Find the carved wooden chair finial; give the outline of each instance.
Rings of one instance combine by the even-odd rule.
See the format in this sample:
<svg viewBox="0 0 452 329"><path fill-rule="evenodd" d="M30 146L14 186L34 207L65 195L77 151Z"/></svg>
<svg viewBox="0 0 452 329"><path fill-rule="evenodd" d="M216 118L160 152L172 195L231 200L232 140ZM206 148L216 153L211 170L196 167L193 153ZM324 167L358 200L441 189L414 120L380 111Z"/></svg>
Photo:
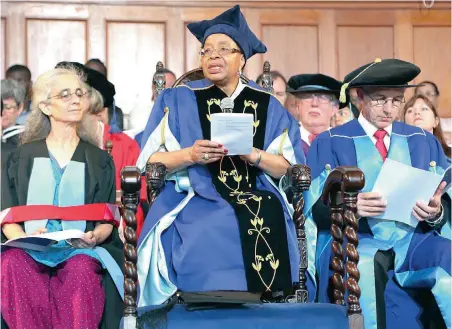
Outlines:
<svg viewBox="0 0 452 329"><path fill-rule="evenodd" d="M111 157L111 155L113 147L113 142L111 140L107 140L105 143L105 149Z"/></svg>
<svg viewBox="0 0 452 329"><path fill-rule="evenodd" d="M266 60L263 66L263 73L262 77L261 86L268 92L273 93L273 79L271 73L271 66L269 62L267 61Z"/></svg>
<svg viewBox="0 0 452 329"><path fill-rule="evenodd" d="M153 80L153 84L155 91L155 95L157 98L159 94L165 89L166 81L165 74L163 71L164 67L163 62L159 61L156 66L156 72L154 75Z"/></svg>

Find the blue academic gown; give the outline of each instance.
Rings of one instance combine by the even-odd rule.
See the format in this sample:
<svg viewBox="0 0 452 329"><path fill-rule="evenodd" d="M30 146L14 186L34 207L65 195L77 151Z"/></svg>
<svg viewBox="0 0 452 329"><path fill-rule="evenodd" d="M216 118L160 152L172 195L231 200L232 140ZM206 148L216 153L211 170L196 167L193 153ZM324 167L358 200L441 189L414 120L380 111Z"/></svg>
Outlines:
<svg viewBox="0 0 452 329"><path fill-rule="evenodd" d="M426 232L422 230L420 225L415 229L402 223L366 218L360 218L360 226L367 223L370 232L360 232L358 249L360 257L359 263L361 296L360 303L363 310L366 329L377 329L376 304L374 270L374 256L378 250L393 250L395 254L394 277L400 286L406 288L428 288L432 291L446 324L450 327L451 249L450 240L442 236L450 237L450 227L448 223L440 230L431 229ZM308 156L308 164L312 171L313 180L309 192L305 195L306 199L305 213L308 221L313 221L313 206L318 200L329 172L327 164L333 169L339 166L358 166L365 174L365 186L362 192L370 192L383 165L383 161L373 142L366 134L357 120L353 120L343 125L323 133L316 138L311 146ZM392 130L390 146L387 157L391 159L420 169L442 174L447 166L446 158L438 141L433 135L418 128L394 121ZM316 253L317 272L319 279L318 298L320 302L328 302L327 288L330 274L329 267L331 255L331 237L329 232L319 231L316 246L309 251ZM405 313L400 322L404 328L415 328L420 326L415 322L409 323L416 315Z"/></svg>
<svg viewBox="0 0 452 329"><path fill-rule="evenodd" d="M243 290L247 288L239 234L236 216L230 204L220 197L213 184L211 174L205 165L194 165L168 176L166 185L148 213L139 241L138 252L138 272L140 287L139 306L156 305L162 303L178 290L188 291ZM192 146L196 140L204 140L199 116L195 91L213 86L207 79L189 83L188 86L181 86L164 90L156 101L142 139L141 153L137 166L143 170L149 156L158 151L174 151ZM305 164L298 124L272 95L270 97L265 134L264 150L271 153L283 155L291 164ZM299 254L296 235L291 215L293 211L278 183L260 171L257 177L257 189L272 192L276 195L283 206L285 219L292 281L298 282ZM308 283L312 298L314 295L314 279L310 276ZM253 81L245 87L264 92Z"/></svg>

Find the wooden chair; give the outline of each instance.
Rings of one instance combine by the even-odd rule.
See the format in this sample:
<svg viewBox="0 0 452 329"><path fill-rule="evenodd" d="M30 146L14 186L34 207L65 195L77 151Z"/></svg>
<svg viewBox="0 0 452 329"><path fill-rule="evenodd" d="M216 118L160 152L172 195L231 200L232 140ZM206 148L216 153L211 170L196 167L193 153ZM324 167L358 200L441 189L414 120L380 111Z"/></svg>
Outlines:
<svg viewBox="0 0 452 329"><path fill-rule="evenodd" d="M359 300L359 273L357 268L358 256L356 248L358 244L357 231L356 203L357 195L364 185L364 176L358 168L342 167L335 169L328 178L322 197L325 203L331 207L332 228L334 257L332 261L334 289L334 304L322 304L308 303L308 292L306 284L306 273L308 265L307 246L305 227L305 218L303 212L304 203L303 192L308 191L311 181L310 169L304 165L295 165L289 168L285 177L286 193L293 195L292 200L294 211L293 220L295 225L300 255L299 280L294 287L293 294L282 300L283 303L300 305L286 306L281 310L281 304L263 304L255 307L245 306L244 319L269 315L284 316L286 324L291 321L299 328L309 328L315 324L320 328L342 328L363 329L363 322ZM137 321L143 324L147 321L145 316L138 317L137 302L137 278L136 223L135 214L140 186L140 171L135 167L125 167L122 173L122 181L125 228L124 234L125 238L124 299L124 329L136 329ZM146 167L146 177L150 212L153 203L165 185L166 167L160 163L149 163ZM173 311L186 318L200 317L192 321L207 321L215 311L200 311L184 313L183 305L176 305L169 313ZM204 77L201 69L195 69L185 74L176 81L175 86ZM344 232L347 239L346 265L348 277L344 286L344 255L342 249ZM264 64L265 81L264 86L268 88L272 82L269 63ZM218 316L226 321L228 317L227 313L213 315L215 321L219 321ZM348 307L346 309L344 295L348 289ZM304 315L311 317L309 321L300 321ZM344 217L346 222L345 230L343 227ZM249 319L246 324L251 325Z"/></svg>
<svg viewBox="0 0 452 329"><path fill-rule="evenodd" d="M331 315L330 324L335 323L334 328L364 329L363 320L359 303L360 291L358 283L359 279L359 272L357 268L359 257L357 251L358 240L357 235L358 224L356 202L358 193L364 186L364 174L356 167L340 167L333 170L326 182L322 197L325 204L329 206L331 211L333 246L334 257L331 263L333 269L334 305L307 303L306 274L307 262L306 239L303 210L304 203L303 192L309 188L310 182L310 169L303 165L295 165L289 168L286 179L293 194L292 203L295 211L293 218L296 228L301 257L299 272L300 276L299 282L294 288L294 295L286 299L287 303L302 304L297 311L299 321L303 315L315 314L322 317L313 322L320 326ZM140 171L134 167L125 167L122 173L122 181L125 228L124 234L125 238L124 299L125 306L124 311L125 323L131 324L127 329L131 328L135 329L138 314L137 309L137 278L136 223L135 214L140 186ZM152 163L147 165L146 172L147 185L151 210L153 203L165 185L166 167L160 163ZM253 309L249 312L268 312L271 304L263 304L260 310ZM303 321L298 328L310 328L307 321ZM347 242L345 256L342 247L345 236ZM344 296L348 289L347 308ZM346 266L347 278L345 282L344 260ZM193 316L192 312L187 312L187 316ZM287 309L293 311L293 306Z"/></svg>

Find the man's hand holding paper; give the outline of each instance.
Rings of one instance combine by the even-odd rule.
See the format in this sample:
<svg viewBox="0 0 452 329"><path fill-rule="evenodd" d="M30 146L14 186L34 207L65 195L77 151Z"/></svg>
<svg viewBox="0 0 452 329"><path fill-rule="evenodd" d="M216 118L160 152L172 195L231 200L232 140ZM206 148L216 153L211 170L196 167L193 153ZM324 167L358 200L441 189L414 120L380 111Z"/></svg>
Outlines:
<svg viewBox="0 0 452 329"><path fill-rule="evenodd" d="M365 196L358 196L358 213L363 216L364 215L371 217L401 222L416 228L419 221L434 220L440 212L441 208L441 199L446 183L440 184L445 178L430 172L412 167L390 159L386 159L372 190L373 199L371 201L368 195L366 198L367 193L361 193ZM387 201L386 208L381 207L381 211L378 215L378 206L383 206L376 201Z"/></svg>
<svg viewBox="0 0 452 329"><path fill-rule="evenodd" d="M429 221L433 220L440 214L441 210L441 197L446 187L447 182L443 181L440 185L436 191L434 195L430 200L428 205L422 201L417 201L413 209L413 216L420 221Z"/></svg>

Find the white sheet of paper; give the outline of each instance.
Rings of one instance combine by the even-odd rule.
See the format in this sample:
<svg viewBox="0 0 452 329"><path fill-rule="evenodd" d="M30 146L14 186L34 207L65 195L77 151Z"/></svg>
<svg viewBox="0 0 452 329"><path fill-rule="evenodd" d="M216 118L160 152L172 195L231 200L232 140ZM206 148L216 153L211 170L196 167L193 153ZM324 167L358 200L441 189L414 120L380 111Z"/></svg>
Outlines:
<svg viewBox="0 0 452 329"><path fill-rule="evenodd" d="M40 234L36 235L30 235L34 237L35 237L51 239L57 241L67 240L70 239L80 238L85 234L82 231L74 229L68 229L70 230L65 230L47 233Z"/></svg>
<svg viewBox="0 0 452 329"><path fill-rule="evenodd" d="M413 227L417 227L418 221L412 214L413 208L417 201L423 201L428 204L431 197L433 196L442 180L442 176L423 170L409 166L387 158L385 161L374 186L372 192L377 192L382 195L383 199L387 201L387 205L385 213L377 218L401 222L409 225Z"/></svg>
<svg viewBox="0 0 452 329"><path fill-rule="evenodd" d="M210 115L211 127L211 140L222 144L224 148L228 150L228 155L246 155L252 153L253 141L253 126L254 116L251 114L229 113L218 113Z"/></svg>
<svg viewBox="0 0 452 329"><path fill-rule="evenodd" d="M70 230L66 230L35 235L31 235L19 238L9 240L5 243L1 244L2 248L5 247L13 247L17 248L34 250L39 251L43 251L47 250L50 246L58 241L80 238L85 234L81 230L70 229Z"/></svg>

